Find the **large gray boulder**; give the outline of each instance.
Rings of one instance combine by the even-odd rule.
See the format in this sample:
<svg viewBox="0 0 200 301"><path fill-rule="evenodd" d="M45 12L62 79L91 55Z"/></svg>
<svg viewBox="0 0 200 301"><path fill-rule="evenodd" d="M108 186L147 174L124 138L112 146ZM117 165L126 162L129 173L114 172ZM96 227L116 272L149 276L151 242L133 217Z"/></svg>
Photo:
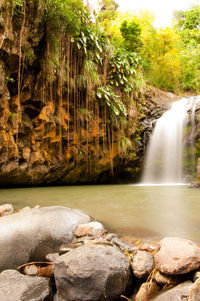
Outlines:
<svg viewBox="0 0 200 301"><path fill-rule="evenodd" d="M200 266L200 248L195 244L192 241L181 238L170 237L160 240L160 248L154 257L155 261L155 265L156 269L160 271L163 274L169 275L184 274L188 273L199 268Z"/></svg>
<svg viewBox="0 0 200 301"><path fill-rule="evenodd" d="M165 291L155 298L154 297L153 301L187 301L189 300L189 296L191 288L193 284L191 281L186 281L173 288L166 291Z"/></svg>
<svg viewBox="0 0 200 301"><path fill-rule="evenodd" d="M31 261L42 260L46 254L56 252L59 250L59 246L64 243L70 243L74 237L74 232L78 224L85 223L90 221L90 217L78 210L57 206L51 207L47 207L23 210L21 212L6 216L0 218L0 271L11 268L14 269L20 265Z"/></svg>
<svg viewBox="0 0 200 301"><path fill-rule="evenodd" d="M0 300L3 301L44 301L51 300L52 295L52 291L50 286L50 282L47 278L26 276L21 274L15 270L4 270L0 275Z"/></svg>
<svg viewBox="0 0 200 301"><path fill-rule="evenodd" d="M68 300L73 301L96 301L113 300L119 298L121 294L126 294L127 290L130 290L132 286L132 278L129 260L119 249L110 246L96 245L91 246L83 246L61 256L56 260L54 268L54 273L59 301L64 301Z"/></svg>

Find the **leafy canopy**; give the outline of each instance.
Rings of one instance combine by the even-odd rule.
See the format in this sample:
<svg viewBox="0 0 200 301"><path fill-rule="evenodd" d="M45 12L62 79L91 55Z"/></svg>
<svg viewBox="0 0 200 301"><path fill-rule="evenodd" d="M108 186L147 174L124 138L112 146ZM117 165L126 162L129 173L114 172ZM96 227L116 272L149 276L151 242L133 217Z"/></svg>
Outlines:
<svg viewBox="0 0 200 301"><path fill-rule="evenodd" d="M139 23L134 20L132 20L129 24L126 19L125 21L122 22L120 29L123 38L124 38L123 42L124 48L130 51L137 51L142 48L143 43L140 37L141 33L141 27Z"/></svg>

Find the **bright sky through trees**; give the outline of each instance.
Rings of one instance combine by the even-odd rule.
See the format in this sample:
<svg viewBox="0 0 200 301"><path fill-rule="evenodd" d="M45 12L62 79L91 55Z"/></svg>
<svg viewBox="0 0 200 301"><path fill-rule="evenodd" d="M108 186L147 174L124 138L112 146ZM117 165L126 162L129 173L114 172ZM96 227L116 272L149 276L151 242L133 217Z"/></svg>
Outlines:
<svg viewBox="0 0 200 301"><path fill-rule="evenodd" d="M125 11L136 11L143 9L147 9L152 12L153 12L155 16L155 20L154 25L157 27L163 27L170 26L172 19L173 11L176 10L183 10L187 9L192 6L190 5L196 4L200 4L200 0L169 0L165 1L161 0L116 0L116 1L119 5L119 10L124 12ZM98 0L89 0L89 1L92 6L96 8L98 5Z"/></svg>

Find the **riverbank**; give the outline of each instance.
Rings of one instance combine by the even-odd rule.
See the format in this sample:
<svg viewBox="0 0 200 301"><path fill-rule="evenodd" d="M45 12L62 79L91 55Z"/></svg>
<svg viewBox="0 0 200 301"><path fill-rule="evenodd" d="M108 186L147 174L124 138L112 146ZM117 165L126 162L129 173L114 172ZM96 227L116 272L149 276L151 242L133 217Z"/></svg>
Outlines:
<svg viewBox="0 0 200 301"><path fill-rule="evenodd" d="M79 210L58 206L41 208L38 206L32 209L28 207L24 208L15 214L12 205L4 205L0 210L0 295L0 300L15 301L28 300L84 301L123 300L145 301L154 300L158 301L169 300L179 300L184 296L194 301L199 297L200 273L200 246L186 239L171 237L164 238L158 241L126 240L120 239L117 235L106 230L102 224L94 221L87 215Z"/></svg>

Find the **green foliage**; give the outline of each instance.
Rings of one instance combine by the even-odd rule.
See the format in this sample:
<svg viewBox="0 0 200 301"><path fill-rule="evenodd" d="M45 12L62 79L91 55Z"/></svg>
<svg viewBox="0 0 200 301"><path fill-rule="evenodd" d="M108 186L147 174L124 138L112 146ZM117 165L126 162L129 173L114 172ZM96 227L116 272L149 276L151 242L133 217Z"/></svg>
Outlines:
<svg viewBox="0 0 200 301"><path fill-rule="evenodd" d="M12 83L16 82L14 81L16 80L10 77L6 77L6 80Z"/></svg>
<svg viewBox="0 0 200 301"><path fill-rule="evenodd" d="M30 47L27 47L24 51L26 59L30 65L31 63L32 65L33 60L34 62L35 56L34 49Z"/></svg>
<svg viewBox="0 0 200 301"><path fill-rule="evenodd" d="M129 92L136 88L134 84L134 80L137 78L137 74L140 72L141 58L134 52L129 52L123 49L119 48L118 48L115 53L115 54L111 60L110 65L111 68L110 73L110 84L113 86L117 87L121 87L125 92Z"/></svg>
<svg viewBox="0 0 200 301"><path fill-rule="evenodd" d="M127 137L123 136L121 136L120 143L120 148L123 154L126 155L127 151L133 147L132 141Z"/></svg>
<svg viewBox="0 0 200 301"><path fill-rule="evenodd" d="M12 121L15 122L17 119L17 113L13 112L11 114Z"/></svg>
<svg viewBox="0 0 200 301"><path fill-rule="evenodd" d="M94 117L92 113L86 109L84 108L80 108L80 112L85 118L85 115L88 119L92 120Z"/></svg>
<svg viewBox="0 0 200 301"><path fill-rule="evenodd" d="M200 41L200 6L193 6L190 10L184 11L180 11L176 12L174 21L174 25L177 33L181 39L180 46L179 58L181 63L182 69L182 74L180 80L182 89L187 91L188 90L194 90L199 91L200 89L200 45L199 47Z"/></svg>
<svg viewBox="0 0 200 301"><path fill-rule="evenodd" d="M191 10L185 11L179 11L175 13L174 24L174 26L182 40L183 46L182 44L182 49L183 47L187 47L191 48L197 47L200 42L200 33L199 35L200 29L200 6L195 6L190 9Z"/></svg>
<svg viewBox="0 0 200 301"><path fill-rule="evenodd" d="M169 28L164 30L156 31L153 27L149 27L149 29L144 38L144 46L141 54L144 59L144 68L146 75L146 77L149 83L162 89L174 92L178 92L180 87L181 69L181 64L179 56L179 37L173 29Z"/></svg>
<svg viewBox="0 0 200 301"><path fill-rule="evenodd" d="M93 52L95 62L101 64L102 64L102 57L103 49L105 46L107 38L105 34L101 29L94 25L90 23L91 24L84 23L81 28L79 35L75 37L72 41L74 41L79 49L83 49L86 56L87 56L90 51L90 55L91 57L91 52Z"/></svg>
<svg viewBox="0 0 200 301"><path fill-rule="evenodd" d="M119 7L118 3L114 0L101 0L99 4L101 9L101 11L109 10L115 12L118 8Z"/></svg>
<svg viewBox="0 0 200 301"><path fill-rule="evenodd" d="M101 83L100 77L98 73L98 65L92 60L93 56L92 52L91 54L91 58L89 55L88 59L85 59L84 64L84 75L86 79L86 82L89 83L90 86L93 87L99 86Z"/></svg>
<svg viewBox="0 0 200 301"><path fill-rule="evenodd" d="M23 16L24 12L23 14L23 7L26 2L26 0L2 0L3 7L5 8L5 13L11 18L15 16L19 17Z"/></svg>
<svg viewBox="0 0 200 301"><path fill-rule="evenodd" d="M116 0L101 0L99 4L100 4L100 10L97 16L97 21L101 23L102 27L107 31L108 29L109 23L115 19L117 15L117 11L118 5L115 1Z"/></svg>
<svg viewBox="0 0 200 301"><path fill-rule="evenodd" d="M141 27L139 23L134 20L132 20L129 24L126 19L125 21L122 22L120 29L122 35L124 39L123 44L125 49L126 49L130 51L139 51L141 48L143 44L143 43L140 37L141 33Z"/></svg>
<svg viewBox="0 0 200 301"><path fill-rule="evenodd" d="M61 32L63 31L69 33L67 34L75 35L79 34L82 23L87 20L89 16L87 10L83 5L83 4L82 0L43 0L46 1L46 15L45 20L47 24L48 27L54 32Z"/></svg>
<svg viewBox="0 0 200 301"><path fill-rule="evenodd" d="M59 68L60 64L61 47L61 42L65 34L73 37L77 37L81 35L81 31L83 26L90 22L90 17L86 7L84 7L82 0L39 0L45 2L46 8L46 12L44 21L46 25L47 32L48 50L46 61L47 73L49 82L53 82L56 77L56 73Z"/></svg>
<svg viewBox="0 0 200 301"><path fill-rule="evenodd" d="M56 115L54 115L54 119L57 124L61 123L60 122L60 120L58 116Z"/></svg>
<svg viewBox="0 0 200 301"><path fill-rule="evenodd" d="M197 158L199 158L200 156L200 138L197 138L194 151Z"/></svg>
<svg viewBox="0 0 200 301"><path fill-rule="evenodd" d="M14 9L16 7L22 7L25 2L25 0L3 0L3 5L10 8Z"/></svg>
<svg viewBox="0 0 200 301"><path fill-rule="evenodd" d="M198 5L196 6L194 6L190 9L186 11L177 11L174 13L175 21L175 27L179 30L185 30L190 29L188 30L199 29L200 27L200 6Z"/></svg>
<svg viewBox="0 0 200 301"><path fill-rule="evenodd" d="M99 87L97 91L97 96L99 100L100 100L102 105L106 104L109 108L111 113L111 116L113 120L116 120L116 118L122 119L126 118L127 112L126 113L126 108L122 101L121 101L119 96L115 94L112 87L108 85L105 87Z"/></svg>
<svg viewBox="0 0 200 301"><path fill-rule="evenodd" d="M36 0L45 7L45 14L44 23L46 26L48 45L48 52L46 58L47 73L49 77L49 81L54 81L60 65L61 43L64 35L68 35L80 51L83 51L84 60L83 69L83 73L79 77L79 83L86 87L87 84L94 83L92 86L96 88L102 85L99 74L103 71L105 60L108 67L108 75L105 81L114 90L119 90L127 95L131 92L142 88L144 84L144 75L146 80L151 84L163 89L176 92L192 90L200 91L200 6L196 5L185 11L179 11L175 13L174 22L173 27L159 30L155 29L152 24L154 18L150 13L143 11L138 15L130 13L118 13L118 3L114 0L104 0L100 1L100 10L95 21L91 23L91 17L88 12L87 8L83 5L83 0ZM8 14L17 16L16 20L20 19L23 12L23 4L28 4L28 0L3 0L4 5L6 5ZM30 48L24 49L22 49L26 59L25 62L31 64L35 58L34 50ZM109 39L107 33L110 33ZM137 55L138 51L141 55ZM66 65L62 68L66 69ZM104 28L106 32L101 29Z"/></svg>
<svg viewBox="0 0 200 301"><path fill-rule="evenodd" d="M22 7L24 3L24 0L14 0L14 6L21 6Z"/></svg>
<svg viewBox="0 0 200 301"><path fill-rule="evenodd" d="M143 130L143 125L140 125L140 126L136 128L134 140L136 142L140 141L142 138L141 137L141 133Z"/></svg>
<svg viewBox="0 0 200 301"><path fill-rule="evenodd" d="M182 65L182 72L181 83L182 89L187 91L192 90L200 91L200 47L199 44L196 48L192 48L188 47L184 48L180 53L180 58Z"/></svg>

